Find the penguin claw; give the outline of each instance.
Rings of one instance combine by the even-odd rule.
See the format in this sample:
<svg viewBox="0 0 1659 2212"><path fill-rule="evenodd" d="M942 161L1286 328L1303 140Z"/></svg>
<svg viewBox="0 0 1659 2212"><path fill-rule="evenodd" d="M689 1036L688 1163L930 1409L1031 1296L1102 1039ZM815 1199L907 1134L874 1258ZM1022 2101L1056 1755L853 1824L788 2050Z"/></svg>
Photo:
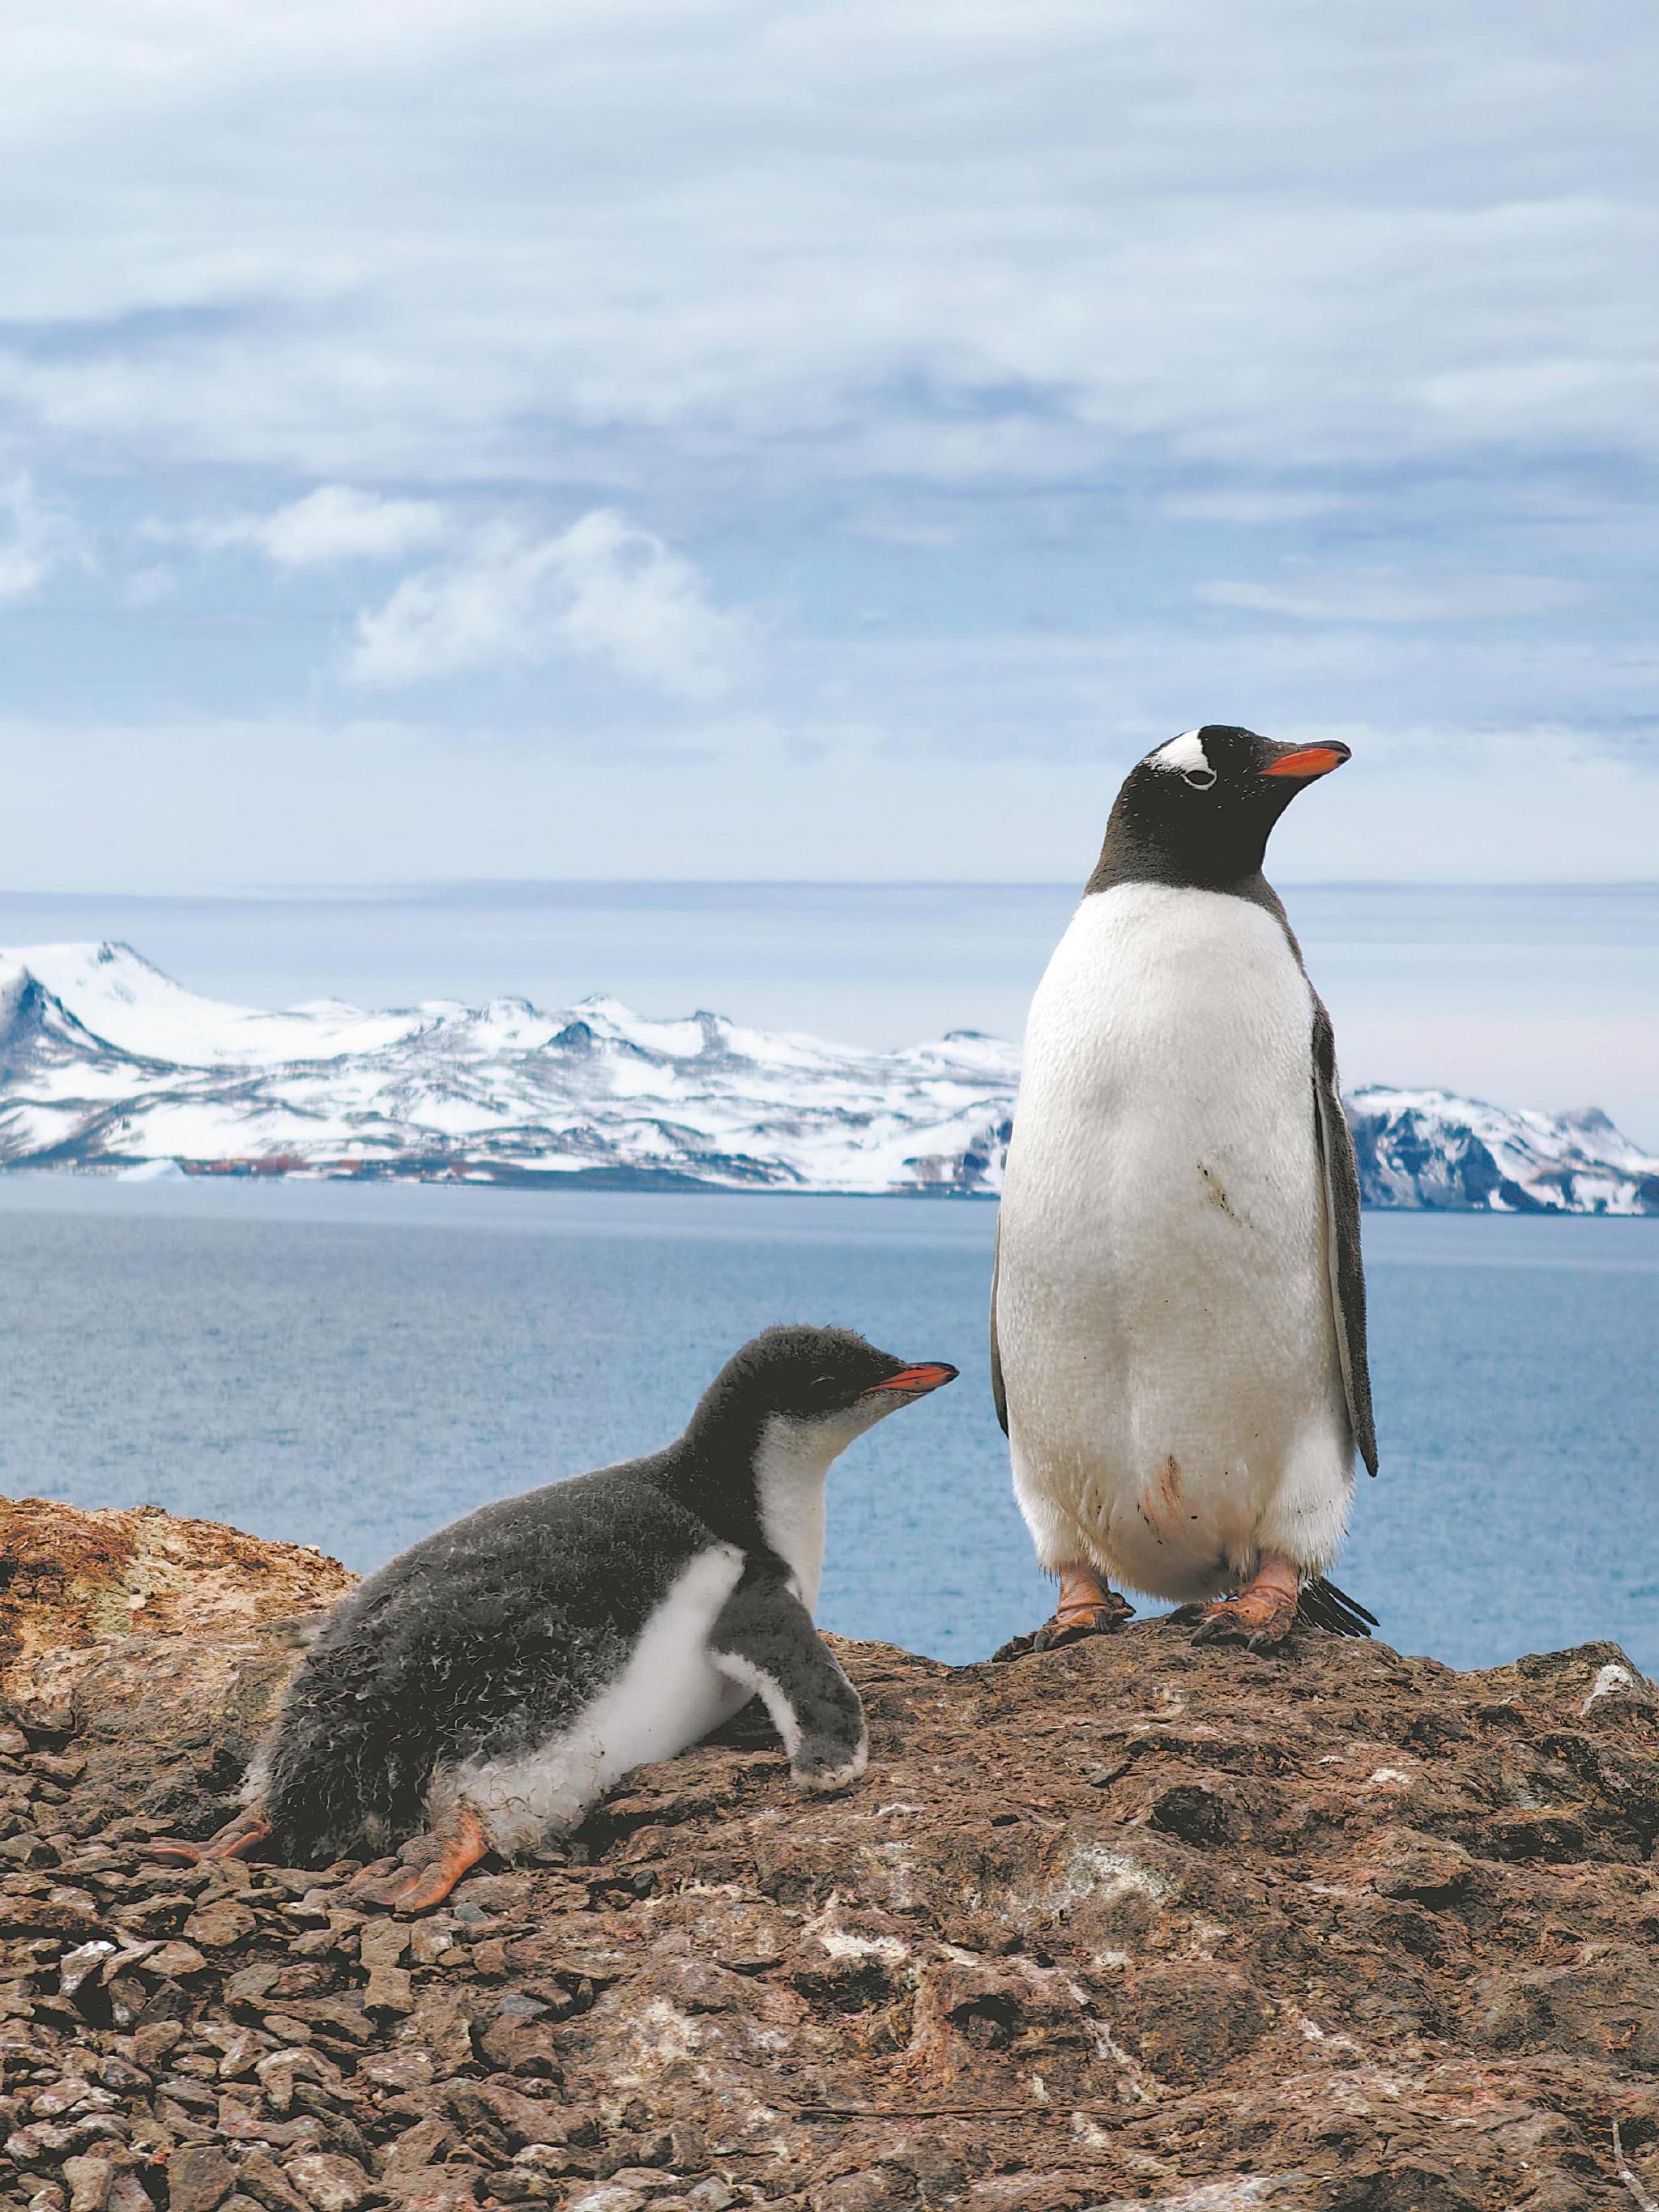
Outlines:
<svg viewBox="0 0 1659 2212"><path fill-rule="evenodd" d="M366 1892L371 1901L380 1903L399 1916L414 1916L431 1910L446 1900L461 1878L487 1854L491 1845L480 1821L470 1808L463 1808L453 1831L444 1832L438 1856L391 1885L380 1888L378 1896Z"/></svg>
<svg viewBox="0 0 1659 2212"><path fill-rule="evenodd" d="M441 1866L419 1871L391 1888L386 1893L385 1902L397 1915L412 1917L434 1909L448 1897L455 1885L455 1878L447 1876L444 1869Z"/></svg>
<svg viewBox="0 0 1659 2212"><path fill-rule="evenodd" d="M1108 1593L1106 1601L1065 1610L1036 1630L1009 1640L992 1655L993 1663L1003 1663L1039 1652L1060 1649L1086 1638L1117 1632L1134 1617L1133 1608L1115 1593Z"/></svg>
<svg viewBox="0 0 1659 2212"><path fill-rule="evenodd" d="M1297 1620L1296 1601L1282 1593L1252 1590L1213 1601L1204 1607L1191 1641L1195 1644L1211 1644L1231 1641L1242 1642L1248 1651L1262 1652L1273 1649L1285 1641Z"/></svg>
<svg viewBox="0 0 1659 2212"><path fill-rule="evenodd" d="M261 1813L250 1809L239 1814L210 1838L201 1841L170 1838L145 1845L147 1854L170 1863L191 1865L249 1857L272 1831Z"/></svg>
<svg viewBox="0 0 1659 2212"><path fill-rule="evenodd" d="M1059 1649L1090 1636L1115 1633L1133 1619L1133 1607L1113 1593L1109 1602L1097 1604L1083 1610L1071 1610L1056 1615L1036 1632L1034 1648L1039 1650Z"/></svg>

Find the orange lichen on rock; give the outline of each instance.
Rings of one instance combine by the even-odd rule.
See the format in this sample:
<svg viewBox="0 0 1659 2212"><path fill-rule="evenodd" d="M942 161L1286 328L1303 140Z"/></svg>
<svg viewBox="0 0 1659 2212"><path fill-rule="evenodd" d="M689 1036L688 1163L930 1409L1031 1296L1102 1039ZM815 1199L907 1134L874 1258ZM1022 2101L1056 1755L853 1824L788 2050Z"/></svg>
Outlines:
<svg viewBox="0 0 1659 2212"><path fill-rule="evenodd" d="M173 1516L156 1508L83 1510L56 1500L0 1501L0 1668L50 1649L86 1644L105 1635L130 1632L220 1631L332 1601L350 1588L356 1577L314 1547L263 1540L223 1523Z"/></svg>
<svg viewBox="0 0 1659 2212"><path fill-rule="evenodd" d="M88 1510L51 1499L0 1500L0 1690L13 1700L63 1703L80 1670L71 1655L94 1655L113 1640L173 1634L216 1638L313 1613L345 1594L356 1579L342 1565L313 1547L261 1540L225 1524L173 1516L155 1507Z"/></svg>

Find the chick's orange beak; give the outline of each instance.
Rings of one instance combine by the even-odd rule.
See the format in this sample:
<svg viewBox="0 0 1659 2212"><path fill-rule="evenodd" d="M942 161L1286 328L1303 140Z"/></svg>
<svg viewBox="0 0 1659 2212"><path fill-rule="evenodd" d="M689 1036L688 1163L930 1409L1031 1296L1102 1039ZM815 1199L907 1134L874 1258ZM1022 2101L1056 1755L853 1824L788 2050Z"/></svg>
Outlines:
<svg viewBox="0 0 1659 2212"><path fill-rule="evenodd" d="M1310 780L1326 775L1343 764L1351 757L1349 748L1338 743L1303 747L1282 755L1259 770L1262 775Z"/></svg>
<svg viewBox="0 0 1659 2212"><path fill-rule="evenodd" d="M873 1386L866 1395L889 1393L919 1395L939 1388L955 1379L958 1371L954 1366L941 1363L926 1363L908 1367Z"/></svg>

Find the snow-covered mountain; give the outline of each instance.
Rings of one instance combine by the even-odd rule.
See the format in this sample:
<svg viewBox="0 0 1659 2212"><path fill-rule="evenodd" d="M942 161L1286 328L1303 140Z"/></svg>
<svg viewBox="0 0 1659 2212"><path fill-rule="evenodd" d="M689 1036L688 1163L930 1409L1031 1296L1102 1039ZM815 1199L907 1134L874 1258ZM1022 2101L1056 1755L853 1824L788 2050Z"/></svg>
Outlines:
<svg viewBox="0 0 1659 2212"><path fill-rule="evenodd" d="M1012 1046L966 1030L908 1049L879 1054L742 1027L713 1013L653 1021L605 997L553 1013L510 998L477 1009L448 1000L376 1013L325 1000L268 1013L191 994L121 944L40 946L0 954L0 1165L229 1173L876 1193L994 1194L1000 1188L1018 1071ZM1350 1101L1366 1200L1375 1206L1659 1213L1659 1162L1643 1155L1595 1111L1561 1118L1494 1109L1446 1093L1369 1088Z"/></svg>
<svg viewBox="0 0 1659 2212"><path fill-rule="evenodd" d="M1345 1101L1355 1139L1364 1203L1378 1207L1659 1215L1659 1163L1625 1138L1600 1109L1589 1108L1558 1115L1501 1109L1436 1090L1404 1090L1371 1085Z"/></svg>
<svg viewBox="0 0 1659 2212"><path fill-rule="evenodd" d="M894 1054L857 1052L805 1036L749 1030L711 1013L653 1022L605 997L552 1014L512 998L477 1009L444 1000L379 1014L325 1000L268 1014L189 994L124 945L38 946L0 956L0 1164L122 1167L172 1159L190 1170L643 1184L816 1191L982 1191L997 1187L1017 1075L1012 1048L969 1032Z"/></svg>

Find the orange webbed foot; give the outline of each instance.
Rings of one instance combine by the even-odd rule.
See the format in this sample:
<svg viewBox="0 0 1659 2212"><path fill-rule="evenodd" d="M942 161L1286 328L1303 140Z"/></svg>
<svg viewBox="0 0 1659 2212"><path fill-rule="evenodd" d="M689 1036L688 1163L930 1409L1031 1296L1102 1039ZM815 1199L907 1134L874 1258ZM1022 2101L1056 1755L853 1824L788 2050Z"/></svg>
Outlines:
<svg viewBox="0 0 1659 2212"><path fill-rule="evenodd" d="M477 1817L469 1808L462 1808L453 1831L443 1837L438 1856L385 1889L378 1899L400 1916L411 1916L431 1911L447 1899L460 1879L487 1854L491 1846Z"/></svg>
<svg viewBox="0 0 1659 2212"><path fill-rule="evenodd" d="M994 1653L994 1661L1002 1662L1038 1652L1060 1649L1089 1637L1115 1632L1134 1617L1133 1609L1122 1596L1113 1591L1091 1568L1070 1567L1060 1570L1060 1594L1054 1615L1036 1631L1010 1640Z"/></svg>
<svg viewBox="0 0 1659 2212"><path fill-rule="evenodd" d="M272 1831L261 1808L251 1806L210 1838L198 1843L179 1838L153 1842L145 1847L149 1854L172 1863L193 1864L250 1857Z"/></svg>
<svg viewBox="0 0 1659 2212"><path fill-rule="evenodd" d="M1266 1650L1284 1643L1297 1620L1297 1597L1294 1582L1287 1588L1280 1577L1261 1576L1237 1593L1215 1600L1203 1606L1192 1641L1200 1644L1231 1641L1243 1643L1249 1650Z"/></svg>
<svg viewBox="0 0 1659 2212"><path fill-rule="evenodd" d="M1214 1600L1202 1607L1193 1640L1196 1644L1237 1640L1253 1650L1266 1650L1283 1642L1298 1618L1299 1571L1282 1554L1266 1550L1259 1557L1254 1576L1237 1593Z"/></svg>

